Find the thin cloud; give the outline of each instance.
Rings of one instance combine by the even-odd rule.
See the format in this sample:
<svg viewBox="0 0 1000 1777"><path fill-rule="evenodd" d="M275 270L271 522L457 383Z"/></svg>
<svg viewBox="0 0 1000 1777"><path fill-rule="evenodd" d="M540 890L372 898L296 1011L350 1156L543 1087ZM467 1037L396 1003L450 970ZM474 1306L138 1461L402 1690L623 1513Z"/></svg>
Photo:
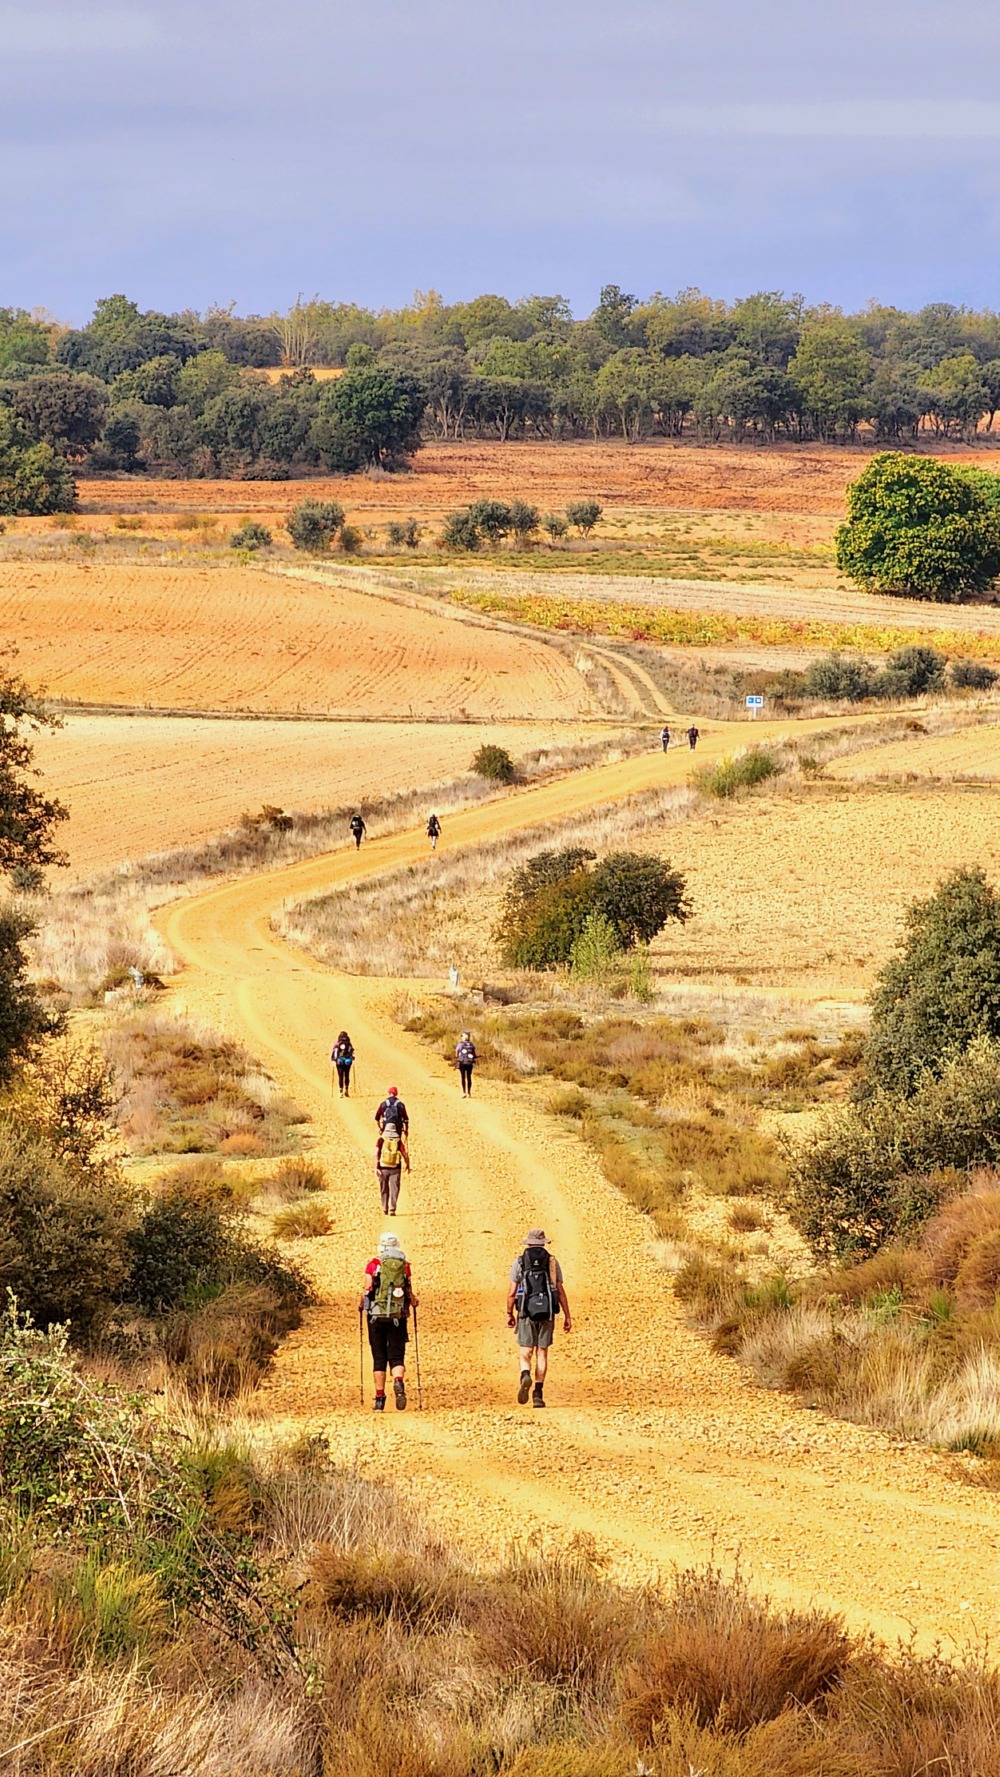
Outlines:
<svg viewBox="0 0 1000 1777"><path fill-rule="evenodd" d="M700 133L762 137L921 141L1000 140L1000 103L968 100L913 99L899 100L874 98L793 102L684 103L655 112L655 123L661 132L676 134Z"/></svg>

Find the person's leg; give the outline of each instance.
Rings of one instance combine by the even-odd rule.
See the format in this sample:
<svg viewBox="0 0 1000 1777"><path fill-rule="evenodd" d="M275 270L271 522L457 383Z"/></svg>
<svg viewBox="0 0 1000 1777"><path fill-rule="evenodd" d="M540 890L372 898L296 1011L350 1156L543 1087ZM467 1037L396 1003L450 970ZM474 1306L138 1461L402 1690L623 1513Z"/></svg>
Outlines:
<svg viewBox="0 0 1000 1777"><path fill-rule="evenodd" d="M527 1404L532 1382L532 1359L534 1347L519 1344L520 1376L518 1395L519 1404Z"/></svg>
<svg viewBox="0 0 1000 1777"><path fill-rule="evenodd" d="M379 1169L378 1177L379 1181L381 1208L384 1215L389 1214L389 1173L384 1169Z"/></svg>
<svg viewBox="0 0 1000 1777"><path fill-rule="evenodd" d="M405 1325L387 1328L388 1338L388 1354L393 1383L396 1409L401 1411L406 1409L407 1402L405 1388L405 1351L407 1340L407 1333Z"/></svg>
<svg viewBox="0 0 1000 1777"><path fill-rule="evenodd" d="M387 1181L388 1211L389 1216L395 1216L397 1208L401 1182L401 1167L389 1173Z"/></svg>
<svg viewBox="0 0 1000 1777"><path fill-rule="evenodd" d="M538 1324L536 1336L535 1375L532 1399L533 1406L537 1408L545 1406L544 1395L544 1385L547 1374L548 1360L548 1351L552 1341L554 1320Z"/></svg>
<svg viewBox="0 0 1000 1777"><path fill-rule="evenodd" d="M386 1337L386 1328L379 1323L369 1321L369 1342L373 1364L373 1380L375 1392L374 1411L384 1411L385 1401L387 1360Z"/></svg>

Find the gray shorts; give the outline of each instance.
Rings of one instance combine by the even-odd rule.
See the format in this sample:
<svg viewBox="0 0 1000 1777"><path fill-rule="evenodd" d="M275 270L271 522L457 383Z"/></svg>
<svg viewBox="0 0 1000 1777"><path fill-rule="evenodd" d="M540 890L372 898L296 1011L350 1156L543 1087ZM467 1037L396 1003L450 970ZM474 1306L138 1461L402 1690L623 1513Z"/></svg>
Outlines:
<svg viewBox="0 0 1000 1777"><path fill-rule="evenodd" d="M526 1317L518 1317L516 1324L515 1334L518 1347L526 1349L531 1348L547 1349L552 1345L555 1323L554 1319L540 1320L533 1320Z"/></svg>

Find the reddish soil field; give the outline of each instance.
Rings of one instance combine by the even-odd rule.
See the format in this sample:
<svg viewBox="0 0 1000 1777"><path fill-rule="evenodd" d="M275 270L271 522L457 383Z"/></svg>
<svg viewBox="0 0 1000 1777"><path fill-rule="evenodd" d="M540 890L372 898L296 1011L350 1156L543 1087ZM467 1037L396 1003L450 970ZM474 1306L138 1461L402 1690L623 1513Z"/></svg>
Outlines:
<svg viewBox="0 0 1000 1777"><path fill-rule="evenodd" d="M546 510L563 508L568 500L591 495L609 506L803 513L839 515L843 512L844 489L871 456L867 450L826 447L700 447L667 441L637 445L606 441L601 443L466 443L429 445L416 456L412 474L374 479L359 477L269 482L150 480L143 478L81 479L80 498L83 513L196 509L215 512L281 513L306 496L338 499L353 515L383 511L442 512L481 496L522 497ZM950 452L951 457L996 469L1000 464L1000 451Z"/></svg>

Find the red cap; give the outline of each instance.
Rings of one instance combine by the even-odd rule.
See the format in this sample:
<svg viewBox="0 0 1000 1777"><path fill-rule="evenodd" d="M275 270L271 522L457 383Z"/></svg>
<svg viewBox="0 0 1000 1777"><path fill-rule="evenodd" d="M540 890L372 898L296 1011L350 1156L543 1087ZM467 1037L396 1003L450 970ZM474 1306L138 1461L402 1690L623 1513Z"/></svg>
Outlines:
<svg viewBox="0 0 1000 1777"><path fill-rule="evenodd" d="M387 1096L389 1097L398 1096L398 1088L395 1086L390 1086L387 1091Z"/></svg>

